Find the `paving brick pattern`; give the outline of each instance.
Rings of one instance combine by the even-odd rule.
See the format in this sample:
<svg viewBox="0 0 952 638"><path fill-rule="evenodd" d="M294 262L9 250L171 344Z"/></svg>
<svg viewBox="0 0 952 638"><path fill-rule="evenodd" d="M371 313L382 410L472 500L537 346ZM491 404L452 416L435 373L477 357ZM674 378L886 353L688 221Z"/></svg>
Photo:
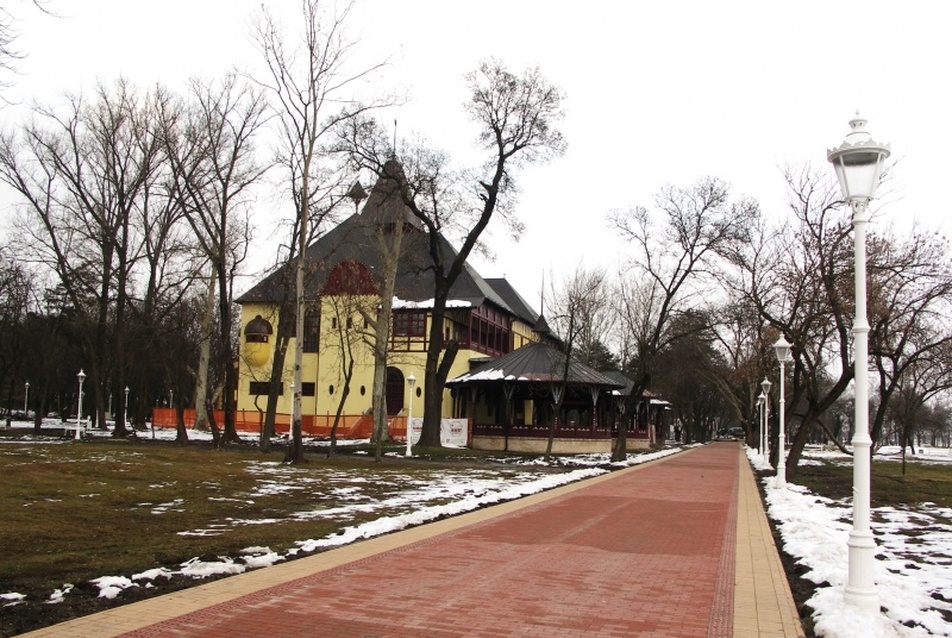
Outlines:
<svg viewBox="0 0 952 638"><path fill-rule="evenodd" d="M518 511L246 595L124 634L128 637L276 638L286 636L338 638L425 638L525 636L564 637L714 637L731 636L738 471L737 444L713 444L628 471Z"/></svg>

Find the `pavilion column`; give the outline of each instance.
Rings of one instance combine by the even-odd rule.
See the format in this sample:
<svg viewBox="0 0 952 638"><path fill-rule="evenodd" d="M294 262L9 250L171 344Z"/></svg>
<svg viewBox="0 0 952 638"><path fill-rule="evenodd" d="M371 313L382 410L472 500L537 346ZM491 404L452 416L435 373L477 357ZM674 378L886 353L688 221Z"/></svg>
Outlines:
<svg viewBox="0 0 952 638"><path fill-rule="evenodd" d="M508 452L508 441L511 433L512 415L513 412L512 399L514 393L515 385L510 383L503 383L503 392L505 400L504 419L503 428L504 426L504 450Z"/></svg>
<svg viewBox="0 0 952 638"><path fill-rule="evenodd" d="M600 389L593 385L590 389L590 395L591 393L593 411L592 412L592 421L590 429L591 435L594 438L599 421L598 414L598 401L600 394Z"/></svg>

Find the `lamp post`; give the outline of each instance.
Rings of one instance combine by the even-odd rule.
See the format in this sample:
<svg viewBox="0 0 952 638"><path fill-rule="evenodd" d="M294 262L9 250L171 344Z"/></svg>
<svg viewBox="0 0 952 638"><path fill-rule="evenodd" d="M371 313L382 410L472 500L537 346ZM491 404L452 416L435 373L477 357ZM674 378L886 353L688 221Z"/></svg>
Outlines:
<svg viewBox="0 0 952 638"><path fill-rule="evenodd" d="M766 457L766 445L765 424L764 413L765 395L762 393L758 396L757 401L759 424L759 450L762 457Z"/></svg>
<svg viewBox="0 0 952 638"><path fill-rule="evenodd" d="M885 159L890 155L890 146L874 142L865 128L867 121L858 114L850 121L851 131L839 147L828 150L827 158L833 165L845 199L851 208L854 233L854 258L855 312L853 329L854 355L854 383L855 389L853 453L853 525L849 538L848 580L844 596L845 601L871 613L879 610L879 603L873 575L875 560L875 544L870 525L870 475L871 467L870 450L872 442L868 430L868 337L869 327L866 310L867 295L866 284L866 225L869 219L868 204L874 197Z"/></svg>
<svg viewBox="0 0 952 638"><path fill-rule="evenodd" d="M412 412L416 379L412 373L407 377L407 381L410 392L410 398L408 412L406 431L406 446L405 457L411 457L412 433Z"/></svg>
<svg viewBox="0 0 952 638"><path fill-rule="evenodd" d="M124 403L124 425L128 425L129 422L128 417L128 406L129 394L130 390L127 385L124 389L125 400Z"/></svg>
<svg viewBox="0 0 952 638"><path fill-rule="evenodd" d="M786 484L785 469L785 363L789 360L791 352L791 345L782 335L774 345L775 353L780 365L780 377L778 407L779 417L777 484L782 486Z"/></svg>
<svg viewBox="0 0 952 638"><path fill-rule="evenodd" d="M79 389L78 396L77 416L76 425L75 440L80 440L82 410L83 390L83 383L87 375L81 369L77 375Z"/></svg>
<svg viewBox="0 0 952 638"><path fill-rule="evenodd" d="M770 450L769 439L770 435L769 430L769 394L772 383L765 377L761 383L764 399L764 412L765 434L765 458L769 461Z"/></svg>
<svg viewBox="0 0 952 638"><path fill-rule="evenodd" d="M29 391L30 385L29 381L25 381L25 386L24 409L24 414L25 418L28 418L28 405Z"/></svg>

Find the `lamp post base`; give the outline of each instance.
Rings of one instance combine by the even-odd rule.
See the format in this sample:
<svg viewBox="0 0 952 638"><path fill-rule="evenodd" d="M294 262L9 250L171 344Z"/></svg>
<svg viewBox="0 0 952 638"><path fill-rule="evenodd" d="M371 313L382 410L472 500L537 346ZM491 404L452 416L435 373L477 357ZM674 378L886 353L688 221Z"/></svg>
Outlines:
<svg viewBox="0 0 952 638"><path fill-rule="evenodd" d="M880 609L879 597L875 584L873 571L875 564L875 554L876 546L872 534L852 531L848 543L848 559L849 563L848 582L844 592L844 601L853 606L864 611L878 613Z"/></svg>

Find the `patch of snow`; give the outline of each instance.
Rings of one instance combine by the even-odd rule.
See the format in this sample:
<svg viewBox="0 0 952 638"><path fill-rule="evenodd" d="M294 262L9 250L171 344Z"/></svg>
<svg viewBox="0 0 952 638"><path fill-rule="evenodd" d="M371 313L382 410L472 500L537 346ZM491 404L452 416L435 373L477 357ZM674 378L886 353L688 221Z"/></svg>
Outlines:
<svg viewBox="0 0 952 638"><path fill-rule="evenodd" d="M848 575L848 540L851 527L852 503L823 498L796 484L778 485L774 476L763 479L769 516L774 520L781 534L784 550L808 570L803 577L819 586L807 604L814 609L813 618L817 635L829 638L915 638L929 636L952 636L952 625L946 620L952 612L952 509L923 504L915 508L884 507L871 509L872 527L876 540L875 582L883 612L879 614L865 614L843 601ZM748 458L757 470L771 470L770 465L755 450L747 449ZM828 458L846 455L811 450L804 453L816 458Z"/></svg>
<svg viewBox="0 0 952 638"><path fill-rule="evenodd" d="M60 588L54 590L46 601L46 604L58 604L63 602L66 595L70 593L74 588L73 584L67 583Z"/></svg>
<svg viewBox="0 0 952 638"><path fill-rule="evenodd" d="M138 585L128 578L123 576L105 576L89 581L100 589L99 596L101 598L113 599L122 591L131 587L137 587Z"/></svg>
<svg viewBox="0 0 952 638"><path fill-rule="evenodd" d="M165 567L160 567L147 570L133 575L131 580L138 581L153 581L159 577L163 577L170 580L175 573Z"/></svg>
<svg viewBox="0 0 952 638"><path fill-rule="evenodd" d="M25 600L26 596L23 594L15 592L10 592L6 593L0 593L0 601L3 607L13 606L19 604Z"/></svg>
<svg viewBox="0 0 952 638"><path fill-rule="evenodd" d="M220 557L220 561L204 561L198 558L194 558L181 564L181 569L178 573L188 577L200 579L216 575L230 575L243 573L246 569L245 565L237 563L232 559L227 557Z"/></svg>

